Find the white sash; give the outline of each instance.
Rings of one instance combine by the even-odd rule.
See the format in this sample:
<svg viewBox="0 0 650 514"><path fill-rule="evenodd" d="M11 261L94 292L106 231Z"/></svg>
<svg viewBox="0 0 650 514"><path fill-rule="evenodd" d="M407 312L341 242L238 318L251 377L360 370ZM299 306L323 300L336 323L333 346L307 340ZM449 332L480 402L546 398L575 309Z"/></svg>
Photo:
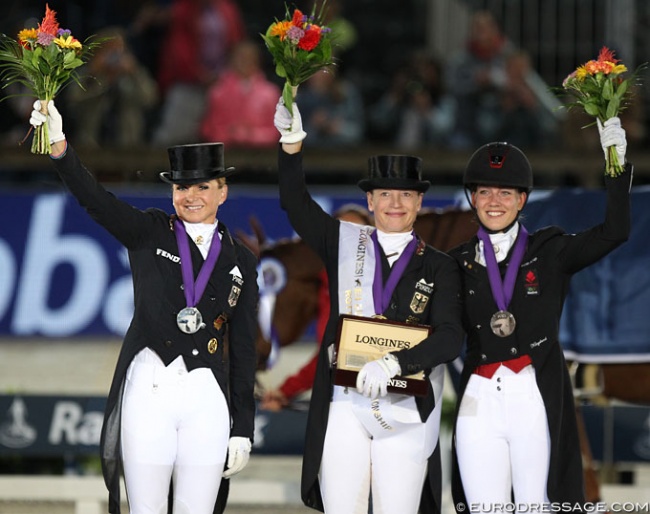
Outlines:
<svg viewBox="0 0 650 514"><path fill-rule="evenodd" d="M375 228L342 221L339 232L338 292L339 313L370 317L375 314L374 307L373 286L375 266L378 260L370 236ZM421 419L413 396L394 393L372 400L358 393L355 388L348 388L348 398L353 402L355 415L373 437L390 436L410 427L414 423L420 423ZM427 421L426 451L432 452L438 439L440 413L441 405L437 405ZM441 403L444 366L438 366L430 375L437 403ZM334 401L344 396L335 394Z"/></svg>
<svg viewBox="0 0 650 514"><path fill-rule="evenodd" d="M338 277L339 313L370 317L375 314L374 309L373 284L376 257L374 247L370 237L375 228L368 226L363 226L349 222L341 221L339 233L339 256Z"/></svg>

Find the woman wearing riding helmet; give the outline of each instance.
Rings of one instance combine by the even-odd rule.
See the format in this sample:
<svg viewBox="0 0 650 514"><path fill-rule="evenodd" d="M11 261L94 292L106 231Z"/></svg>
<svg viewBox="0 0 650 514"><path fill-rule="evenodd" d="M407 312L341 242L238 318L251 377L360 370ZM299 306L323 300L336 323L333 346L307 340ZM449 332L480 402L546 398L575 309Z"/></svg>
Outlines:
<svg viewBox="0 0 650 514"><path fill-rule="evenodd" d="M558 227L546 227L529 235L519 218L533 186L532 169L524 153L512 144L498 142L483 145L470 158L464 174L464 186L479 225L478 235L450 252L462 270L464 305L464 325L467 335L466 355L460 386L454 436L452 487L457 511L490 512L512 503L518 512L545 508L556 502L584 503L581 457L571 384L558 335L561 312L572 275L603 257L627 240L630 230L629 194L633 167L627 162L624 173L616 178L606 177L607 208L604 222L578 234L568 234ZM615 145L621 162L625 162L626 138L617 117L599 126L602 149Z"/></svg>

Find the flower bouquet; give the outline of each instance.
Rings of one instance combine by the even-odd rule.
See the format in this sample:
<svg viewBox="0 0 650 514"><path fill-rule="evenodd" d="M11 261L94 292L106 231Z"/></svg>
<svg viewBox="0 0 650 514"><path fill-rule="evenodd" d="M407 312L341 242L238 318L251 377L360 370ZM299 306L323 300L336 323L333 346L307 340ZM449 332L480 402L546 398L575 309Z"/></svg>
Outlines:
<svg viewBox="0 0 650 514"><path fill-rule="evenodd" d="M292 105L299 85L320 70L333 64L332 55L331 29L323 25L323 15L325 8L326 0L323 0L317 13L316 1L310 16L304 15L299 9L295 9L292 16L287 7L284 20L273 22L262 37L274 60L276 74L285 80L282 96L286 107L293 116Z"/></svg>
<svg viewBox="0 0 650 514"><path fill-rule="evenodd" d="M564 80L562 86L564 93L572 97L573 101L565 105L569 109L581 106L585 113L596 118L602 123L617 115L626 108L626 104L632 93L631 85L638 83L639 72L645 65L640 65L631 77L624 79L620 76L628 71L626 66L613 56L615 52L603 46L596 60L591 60L581 65ZM623 163L619 162L615 146L610 146L607 150L605 174L617 178L623 171Z"/></svg>
<svg viewBox="0 0 650 514"><path fill-rule="evenodd" d="M37 28L27 28L20 30L16 39L0 33L0 78L4 83L3 88L16 84L22 85L41 101L42 111L46 115L48 102L54 99L58 92L72 80L82 87L75 69L84 64L96 46L102 43L98 40L92 41L90 37L83 44L73 37L70 30L61 29L56 19L56 14L46 3L45 16ZM47 130L47 124L41 124L35 131L30 152L38 154L51 154L51 147Z"/></svg>

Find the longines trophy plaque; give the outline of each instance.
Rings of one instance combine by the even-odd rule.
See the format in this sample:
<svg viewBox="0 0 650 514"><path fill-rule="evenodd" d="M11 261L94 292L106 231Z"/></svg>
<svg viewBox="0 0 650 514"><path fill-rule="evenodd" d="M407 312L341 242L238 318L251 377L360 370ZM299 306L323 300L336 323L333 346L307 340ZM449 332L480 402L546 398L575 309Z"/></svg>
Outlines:
<svg viewBox="0 0 650 514"><path fill-rule="evenodd" d="M411 324L379 318L370 318L352 315L341 315L339 319L338 332L336 343L334 384L355 388L358 373L367 362L380 358L387 353L410 348L418 344L431 333L431 327L426 325ZM423 371L414 375L393 377L389 382L388 387L389 392L421 396L425 396L427 392L427 384Z"/></svg>

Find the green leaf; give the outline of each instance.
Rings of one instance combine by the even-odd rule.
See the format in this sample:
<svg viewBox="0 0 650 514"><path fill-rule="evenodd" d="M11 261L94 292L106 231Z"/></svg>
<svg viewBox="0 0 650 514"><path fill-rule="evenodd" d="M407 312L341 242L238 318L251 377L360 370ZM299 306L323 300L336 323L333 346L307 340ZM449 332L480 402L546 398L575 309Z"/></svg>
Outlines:
<svg viewBox="0 0 650 514"><path fill-rule="evenodd" d="M612 81L608 79L604 81L602 92L602 96L605 100L609 100L612 98L613 94L613 88Z"/></svg>
<svg viewBox="0 0 650 514"><path fill-rule="evenodd" d="M586 113L592 116L597 116L599 113L599 107L598 103L594 100L595 101L589 101L584 103L584 108Z"/></svg>
<svg viewBox="0 0 650 514"><path fill-rule="evenodd" d="M279 63L276 65L275 71L278 77L285 78L287 78L287 74L285 69L283 65Z"/></svg>
<svg viewBox="0 0 650 514"><path fill-rule="evenodd" d="M628 80L623 80L625 81L621 82L616 90L615 95L619 100L619 101L622 100L625 95L628 91Z"/></svg>
<svg viewBox="0 0 650 514"><path fill-rule="evenodd" d="M613 117L617 116L618 112L619 112L620 100L616 97L615 97L608 103L606 111L606 119L609 119Z"/></svg>

